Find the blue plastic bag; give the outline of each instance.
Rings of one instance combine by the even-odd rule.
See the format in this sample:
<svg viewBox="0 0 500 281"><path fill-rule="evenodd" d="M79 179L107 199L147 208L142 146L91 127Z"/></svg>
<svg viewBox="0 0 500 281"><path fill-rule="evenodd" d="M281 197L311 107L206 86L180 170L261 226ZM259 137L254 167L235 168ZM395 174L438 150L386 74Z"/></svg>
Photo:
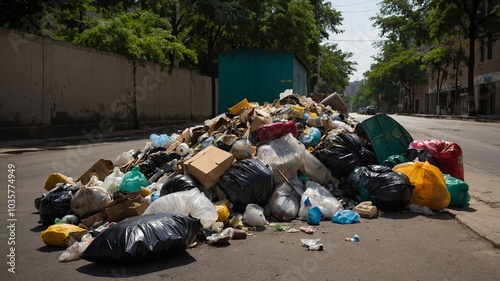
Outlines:
<svg viewBox="0 0 500 281"><path fill-rule="evenodd" d="M332 222L342 224L350 224L354 223L359 222L360 216L360 215L355 212L351 210L345 210L339 209L333 217L332 215Z"/></svg>
<svg viewBox="0 0 500 281"><path fill-rule="evenodd" d="M319 225L320 222L322 218L322 213L319 207L318 206L314 206L308 210L307 223L310 225Z"/></svg>
<svg viewBox="0 0 500 281"><path fill-rule="evenodd" d="M310 127L308 133L306 134L304 134L299 137L299 139L306 147L310 147L315 148L319 143L322 135L320 130L319 129L315 127Z"/></svg>

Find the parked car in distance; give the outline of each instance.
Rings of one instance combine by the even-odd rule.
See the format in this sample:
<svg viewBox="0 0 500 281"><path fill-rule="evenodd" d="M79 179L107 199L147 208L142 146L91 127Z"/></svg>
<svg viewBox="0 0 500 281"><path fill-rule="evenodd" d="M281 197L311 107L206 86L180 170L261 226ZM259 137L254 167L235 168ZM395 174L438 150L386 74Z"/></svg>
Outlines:
<svg viewBox="0 0 500 281"><path fill-rule="evenodd" d="M367 106L365 109L364 114L367 115L374 115L376 114L376 110L374 106Z"/></svg>
<svg viewBox="0 0 500 281"><path fill-rule="evenodd" d="M365 107L360 107L358 110L358 114L364 114L365 112Z"/></svg>

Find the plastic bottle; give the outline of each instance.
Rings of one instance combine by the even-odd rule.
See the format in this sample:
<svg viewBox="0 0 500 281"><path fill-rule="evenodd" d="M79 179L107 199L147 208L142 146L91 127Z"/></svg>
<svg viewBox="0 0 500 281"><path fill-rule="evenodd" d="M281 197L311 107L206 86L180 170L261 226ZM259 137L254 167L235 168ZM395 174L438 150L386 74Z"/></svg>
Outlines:
<svg viewBox="0 0 500 281"><path fill-rule="evenodd" d="M201 143L201 148L203 149L213 144L215 139L213 136L210 136Z"/></svg>

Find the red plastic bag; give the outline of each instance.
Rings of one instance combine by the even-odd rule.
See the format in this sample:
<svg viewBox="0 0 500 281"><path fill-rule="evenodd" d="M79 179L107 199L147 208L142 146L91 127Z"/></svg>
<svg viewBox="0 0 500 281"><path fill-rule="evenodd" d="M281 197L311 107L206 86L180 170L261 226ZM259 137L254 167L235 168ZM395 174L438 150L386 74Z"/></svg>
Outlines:
<svg viewBox="0 0 500 281"><path fill-rule="evenodd" d="M276 139L281 137L289 133L291 133L294 137L298 137L298 129L296 123L293 121L287 121L283 122L279 122L270 124L261 125L257 130L257 134L260 141Z"/></svg>
<svg viewBox="0 0 500 281"><path fill-rule="evenodd" d="M418 140L410 143L409 147L417 149L424 149L428 153L439 163L439 167L442 173L449 174L454 177L464 181L463 155L461 147L457 143L440 140Z"/></svg>

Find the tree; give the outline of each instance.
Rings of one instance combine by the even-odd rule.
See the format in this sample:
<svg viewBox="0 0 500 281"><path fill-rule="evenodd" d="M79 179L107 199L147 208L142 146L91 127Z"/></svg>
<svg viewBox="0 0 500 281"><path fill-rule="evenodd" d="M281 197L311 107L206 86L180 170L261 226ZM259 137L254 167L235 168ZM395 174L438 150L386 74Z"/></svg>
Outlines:
<svg viewBox="0 0 500 281"><path fill-rule="evenodd" d="M0 26L7 28L20 30L24 32L36 34L40 34L40 27L43 16L43 11L45 3L50 1L47 0L43 1L19 0L13 0L9 1L0 1Z"/></svg>
<svg viewBox="0 0 500 281"><path fill-rule="evenodd" d="M324 93L343 92L349 83L349 75L353 73L356 63L349 60L352 56L352 53L345 53L338 49L337 44L328 44L320 46L320 76L319 91ZM312 74L310 80L316 82L318 78L316 74ZM310 83L314 85L317 83Z"/></svg>
<svg viewBox="0 0 500 281"><path fill-rule="evenodd" d="M468 40L468 57L467 61L468 71L467 77L468 83L468 115L475 116L477 113L475 102L474 79L475 51L475 40L481 35L500 32L500 1L476 0L433 0L436 9L447 12L442 15L444 19L454 22L457 28L462 28L463 32L466 36Z"/></svg>
<svg viewBox="0 0 500 281"><path fill-rule="evenodd" d="M358 108L364 108L369 105L374 105L376 104L376 100L373 89L372 88L369 80L365 78L361 82L358 90L353 96L350 102L353 109L354 110ZM370 76L369 75L370 71L368 71L364 74L366 78Z"/></svg>
<svg viewBox="0 0 500 281"><path fill-rule="evenodd" d="M467 63L463 48L465 44L462 30L458 25L458 19L462 16L459 10L453 5L447 5L441 8L436 1L428 3L429 11L426 20L426 24L429 31L429 39L428 46L421 48L426 51L423 56L423 60L426 65L429 72L430 76L436 78L436 92L440 95L443 83L446 79L455 78L455 90L453 99L453 105L451 109L455 112L455 106L457 103L458 78L461 74L460 68L463 63Z"/></svg>
<svg viewBox="0 0 500 281"><path fill-rule="evenodd" d="M78 34L75 38L74 43L91 47L124 55L131 61L133 69L134 78L132 96L132 118L136 129L138 125L136 95L136 70L138 65L143 67L149 60L154 61L165 67L170 64L169 55L173 55L177 59L182 60L188 58L192 60L196 60L196 54L191 50L187 48L165 29L165 23L156 15L152 13L144 11L136 11L131 13L122 13L114 17L88 20L89 28Z"/></svg>
<svg viewBox="0 0 500 281"><path fill-rule="evenodd" d="M425 69L422 62L422 57L416 48L406 49L397 42L387 41L382 44L382 54L376 58L376 63L369 73L369 77L372 87L375 91L376 99L380 93L386 98L393 97L397 97L398 89L397 85L401 85L405 90L408 95L405 111L412 113L414 109L413 105L416 86L426 83L426 76Z"/></svg>
<svg viewBox="0 0 500 281"><path fill-rule="evenodd" d="M86 14L89 12L96 11L95 6L92 5L92 0L70 0L66 1L61 1L58 5L46 6L44 10L44 19L41 27L42 31L42 34L63 41L73 41L76 35L82 33L85 28Z"/></svg>

